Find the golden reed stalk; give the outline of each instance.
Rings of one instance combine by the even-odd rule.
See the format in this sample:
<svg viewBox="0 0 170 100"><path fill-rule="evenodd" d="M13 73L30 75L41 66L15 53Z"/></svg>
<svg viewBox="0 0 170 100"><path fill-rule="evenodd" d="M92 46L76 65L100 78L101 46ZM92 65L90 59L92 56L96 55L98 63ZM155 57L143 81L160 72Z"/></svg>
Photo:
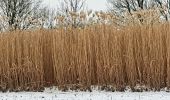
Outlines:
<svg viewBox="0 0 170 100"><path fill-rule="evenodd" d="M126 86L129 86L133 89L137 85L144 85L151 89L159 90L165 87L170 87L170 26L169 22L164 24L158 24L147 26L128 26L122 29L118 29L111 25L96 25L88 27L84 29L73 29L69 28L65 29L46 30L28 31L17 31L8 33L4 33L0 34L0 84L1 90L38 90L46 86L78 86L73 89L85 87L89 87L93 85L102 86L112 86L119 90L125 89Z"/></svg>

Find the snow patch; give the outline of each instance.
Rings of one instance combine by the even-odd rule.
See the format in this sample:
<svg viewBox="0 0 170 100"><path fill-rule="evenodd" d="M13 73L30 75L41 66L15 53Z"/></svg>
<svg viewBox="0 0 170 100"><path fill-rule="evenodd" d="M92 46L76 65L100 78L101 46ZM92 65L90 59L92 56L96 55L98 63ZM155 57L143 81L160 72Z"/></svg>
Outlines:
<svg viewBox="0 0 170 100"><path fill-rule="evenodd" d="M132 92L128 91L124 92L109 92L93 90L92 92L72 92L74 91L62 92L57 89L58 88L53 87L51 88L46 88L44 92L14 92L0 93L0 100L170 100L170 93L164 91L158 92Z"/></svg>

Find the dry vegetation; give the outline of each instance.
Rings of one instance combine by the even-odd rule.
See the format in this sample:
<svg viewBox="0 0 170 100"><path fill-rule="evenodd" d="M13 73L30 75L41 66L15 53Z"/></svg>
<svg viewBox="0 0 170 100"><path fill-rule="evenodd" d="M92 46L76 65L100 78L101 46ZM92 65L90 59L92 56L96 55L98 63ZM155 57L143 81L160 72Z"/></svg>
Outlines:
<svg viewBox="0 0 170 100"><path fill-rule="evenodd" d="M170 87L170 34L169 36L170 28L170 23L165 23L163 24L153 24L149 26L138 26L140 25L133 26L129 26L119 29L111 25L96 25L84 28L85 29L73 28L49 30L25 31L17 31L6 33L0 34L0 84L1 90L38 90L46 86L58 86L65 90L67 86L72 86L71 90L72 89L89 89L88 87L93 86L91 85L103 86L106 90L109 85L111 89L115 88L118 90L124 90L126 86L130 86L133 90L136 85L145 86L148 88L158 90L165 87Z"/></svg>
<svg viewBox="0 0 170 100"><path fill-rule="evenodd" d="M62 27L55 29L48 30L42 29L34 31L23 31L17 30L12 32L0 33L0 91L11 90L11 91L32 90L41 90L45 87L52 86L58 86L59 89L66 90L69 88L73 90L90 90L90 86L100 86L100 89L110 90L112 91L116 90L123 91L128 86L135 91L139 91L147 89L159 90L166 87L170 88L170 34L169 36L170 28L170 23L161 23L156 10L154 10L147 12L143 11L134 13L133 15L128 15L124 20L107 13L100 12L96 12L97 19L98 22L80 28ZM121 24L125 19L128 26ZM64 17L57 18L63 23ZM82 18L84 18L84 13L82 13ZM113 22L118 22L120 26L116 23ZM90 15L93 12L89 12Z"/></svg>

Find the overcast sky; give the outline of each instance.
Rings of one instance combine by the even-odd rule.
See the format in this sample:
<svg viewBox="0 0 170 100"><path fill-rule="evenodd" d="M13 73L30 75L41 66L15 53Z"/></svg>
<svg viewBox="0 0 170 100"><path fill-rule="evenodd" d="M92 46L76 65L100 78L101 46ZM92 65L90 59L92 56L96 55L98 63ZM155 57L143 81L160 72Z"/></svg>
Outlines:
<svg viewBox="0 0 170 100"><path fill-rule="evenodd" d="M106 8L106 0L87 0L88 9L97 10L105 10ZM45 0L46 3L51 6L54 7L57 5L58 0Z"/></svg>

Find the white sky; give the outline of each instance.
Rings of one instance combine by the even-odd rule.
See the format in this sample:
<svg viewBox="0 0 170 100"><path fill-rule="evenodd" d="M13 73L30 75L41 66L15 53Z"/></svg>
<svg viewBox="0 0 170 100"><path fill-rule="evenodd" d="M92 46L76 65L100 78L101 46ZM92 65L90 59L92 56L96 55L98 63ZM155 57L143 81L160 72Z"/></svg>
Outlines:
<svg viewBox="0 0 170 100"><path fill-rule="evenodd" d="M88 9L97 10L105 10L106 8L106 0L87 0L87 3ZM57 4L58 0L44 0L47 4L53 7L55 7Z"/></svg>

